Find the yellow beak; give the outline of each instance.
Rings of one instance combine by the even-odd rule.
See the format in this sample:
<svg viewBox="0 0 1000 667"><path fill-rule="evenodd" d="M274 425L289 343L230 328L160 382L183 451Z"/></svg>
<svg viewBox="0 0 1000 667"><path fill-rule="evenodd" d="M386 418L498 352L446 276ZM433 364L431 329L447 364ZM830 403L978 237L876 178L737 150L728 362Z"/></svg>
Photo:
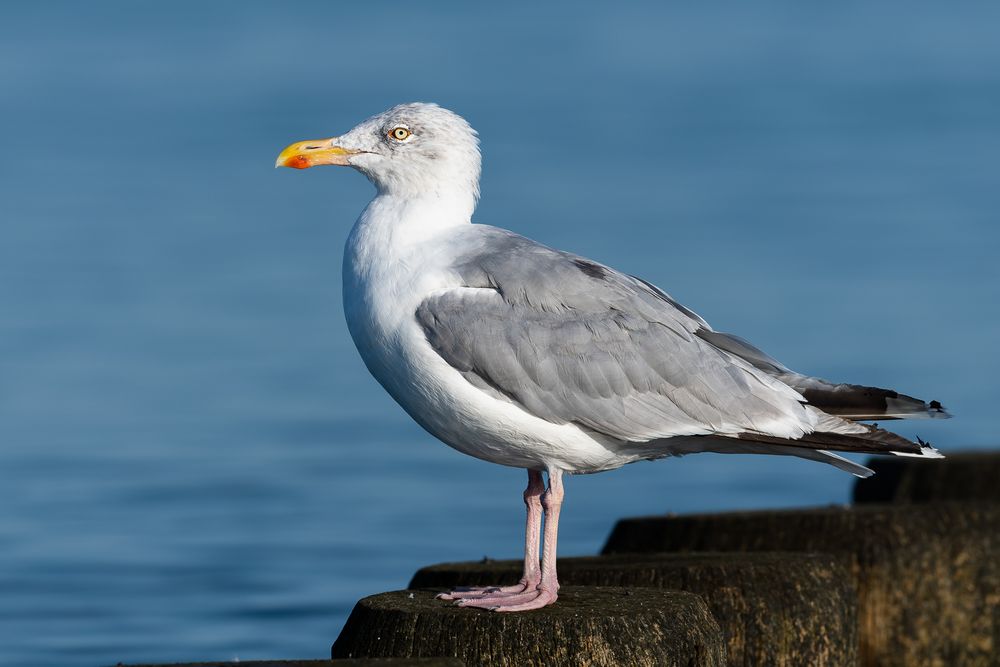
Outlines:
<svg viewBox="0 0 1000 667"><path fill-rule="evenodd" d="M333 145L337 137L324 139L304 141L291 144L280 153L274 167L289 167L299 169L304 169L319 165L349 165L348 158L361 152Z"/></svg>

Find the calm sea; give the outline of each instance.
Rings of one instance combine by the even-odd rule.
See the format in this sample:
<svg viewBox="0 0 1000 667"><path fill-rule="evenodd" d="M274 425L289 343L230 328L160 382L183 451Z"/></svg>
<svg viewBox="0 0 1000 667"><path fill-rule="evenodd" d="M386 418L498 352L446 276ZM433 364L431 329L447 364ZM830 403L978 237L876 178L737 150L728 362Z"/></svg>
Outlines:
<svg viewBox="0 0 1000 667"><path fill-rule="evenodd" d="M722 329L742 334L796 369L834 379L878 383L944 402L958 418L903 426L946 450L995 444L1000 313L1000 5L993 3L688 4L622 3L26 2L0 5L0 663L22 667L89 666L142 661L323 657L357 597L404 586L417 566L445 560L517 556L521 542L523 473L464 458L425 435L370 380L352 347L340 311L340 256L347 230L373 191L362 177L347 170L274 171L274 155L290 141L333 135L399 101L434 100L465 115L481 133L486 161L479 219L597 259L654 281ZM569 480L560 543L564 554L595 553L617 517L632 514L845 502L853 480L830 467L782 458L702 455Z"/></svg>

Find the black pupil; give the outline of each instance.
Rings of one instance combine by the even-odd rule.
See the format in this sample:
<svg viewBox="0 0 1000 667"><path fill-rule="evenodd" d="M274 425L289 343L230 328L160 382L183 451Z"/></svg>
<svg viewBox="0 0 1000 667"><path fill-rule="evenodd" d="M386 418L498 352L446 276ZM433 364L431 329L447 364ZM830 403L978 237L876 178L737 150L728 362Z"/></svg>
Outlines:
<svg viewBox="0 0 1000 667"><path fill-rule="evenodd" d="M397 129L395 132L396 136L401 139L405 137L405 133L406 131L402 129Z"/></svg>

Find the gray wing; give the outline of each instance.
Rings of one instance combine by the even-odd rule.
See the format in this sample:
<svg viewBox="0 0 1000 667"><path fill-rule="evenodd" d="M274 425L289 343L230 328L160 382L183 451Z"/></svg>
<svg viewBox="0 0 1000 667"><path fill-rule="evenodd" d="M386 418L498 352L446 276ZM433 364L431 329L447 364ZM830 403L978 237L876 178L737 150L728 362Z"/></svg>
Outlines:
<svg viewBox="0 0 1000 667"><path fill-rule="evenodd" d="M798 393L745 360L721 349L695 334L708 324L649 284L580 257L556 251L504 230L474 225L453 267L465 286L440 292L422 301L415 314L433 348L474 385L516 403L530 413L554 423L573 422L624 441L640 442L679 435L761 433L793 438L812 430L815 420Z"/></svg>

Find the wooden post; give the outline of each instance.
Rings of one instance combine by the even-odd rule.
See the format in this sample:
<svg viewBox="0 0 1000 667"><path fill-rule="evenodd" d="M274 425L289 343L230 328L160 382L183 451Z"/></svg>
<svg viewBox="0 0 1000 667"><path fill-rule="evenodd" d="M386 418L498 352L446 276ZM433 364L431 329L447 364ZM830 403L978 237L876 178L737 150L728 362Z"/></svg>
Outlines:
<svg viewBox="0 0 1000 667"><path fill-rule="evenodd" d="M397 658L395 659L358 659L336 660L317 659L301 660L259 660L228 662L164 663L165 664L138 664L126 665L119 662L116 667L465 667L463 662L455 658Z"/></svg>
<svg viewBox="0 0 1000 667"><path fill-rule="evenodd" d="M860 657L862 665L881 666L998 665L1000 642L1000 504L974 503L940 503L923 505L878 505L704 515L649 517L619 520L605 547L605 553L675 551L743 551L790 550L838 554L848 558L859 596Z"/></svg>
<svg viewBox="0 0 1000 667"><path fill-rule="evenodd" d="M560 581L567 585L586 586L653 587L693 592L703 596L722 630L727 646L727 660L729 667L766 665L775 667L824 666L852 667L858 663L856 594L850 573L842 561L828 555L792 553L698 553L694 554L630 554L559 559ZM435 565L418 570L408 587L443 589L454 587L516 582L521 574L522 561L486 561Z"/></svg>
<svg viewBox="0 0 1000 667"><path fill-rule="evenodd" d="M865 464L878 474L870 478L856 480L853 497L856 503L886 502L905 503L920 503L938 501L987 501L1000 502L1000 451L948 453L945 460L926 460L908 457L889 457L872 459Z"/></svg>
<svg viewBox="0 0 1000 667"><path fill-rule="evenodd" d="M430 591L396 591L360 599L332 649L333 658L443 655L456 656L469 665L492 667L521 667L540 665L722 667L725 663L723 640L719 627L702 598L690 593L642 588L565 587L560 588L558 603L539 610L521 613L501 613L461 607L436 599Z"/></svg>

